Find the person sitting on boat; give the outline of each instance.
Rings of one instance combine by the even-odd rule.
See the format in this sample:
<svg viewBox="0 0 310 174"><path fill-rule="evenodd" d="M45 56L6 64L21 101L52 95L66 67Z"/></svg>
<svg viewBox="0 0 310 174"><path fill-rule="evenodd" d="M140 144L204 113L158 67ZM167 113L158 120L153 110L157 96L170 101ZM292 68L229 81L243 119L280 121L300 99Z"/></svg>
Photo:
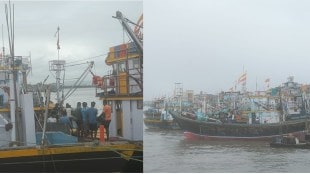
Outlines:
<svg viewBox="0 0 310 174"><path fill-rule="evenodd" d="M91 138L93 139L97 137L97 122L96 118L97 118L98 111L95 107L95 102L91 102L91 107L87 110L88 118L89 127Z"/></svg>
<svg viewBox="0 0 310 174"><path fill-rule="evenodd" d="M88 114L87 109L88 111L87 103L85 102L83 102L82 105L83 106L81 110L82 118L82 137L87 137L88 133Z"/></svg>

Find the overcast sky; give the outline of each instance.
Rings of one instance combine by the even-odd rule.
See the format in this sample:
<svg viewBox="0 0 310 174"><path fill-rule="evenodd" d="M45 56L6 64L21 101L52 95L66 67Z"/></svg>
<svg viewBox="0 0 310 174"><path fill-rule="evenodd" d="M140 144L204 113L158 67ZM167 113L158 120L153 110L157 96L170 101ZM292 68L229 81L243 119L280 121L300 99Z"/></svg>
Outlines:
<svg viewBox="0 0 310 174"><path fill-rule="evenodd" d="M136 22L143 12L143 5L142 1L105 1L102 0L98 1L11 1L15 6L15 55L27 56L31 51L32 65L32 75L29 76L28 81L31 83L37 83L43 81L46 76L50 75L48 82L55 82L54 73L49 72L49 66L48 61L57 59L57 38L54 36L59 25L60 29L60 58L68 62L85 63L88 61L95 61L93 72L101 76L109 70L109 67L105 65L105 59L110 47L123 43L124 37L126 42L129 40L127 36L123 37L123 28L117 19L113 18L118 10L122 12L124 16L133 21ZM7 54L9 52L8 45L8 40L5 17L5 4L9 1L0 1L0 21L4 26L4 40ZM70 79L79 77L88 65L80 65L66 68L66 79ZM91 81L90 75L84 80ZM103 55L96 58L92 58L100 55ZM2 38L0 44L2 48ZM66 82L74 82L69 80Z"/></svg>
<svg viewBox="0 0 310 174"><path fill-rule="evenodd" d="M270 78L270 87L275 87L286 81L288 76L294 76L297 82L310 84L310 78L310 1L304 0L195 0L149 0L144 2L144 17L145 21L144 40L144 99L148 100L163 95L171 95L175 86L175 82L183 82L183 88L193 90L197 93L203 91L210 93L217 93L223 90L227 91L234 86L234 82L240 77L244 69L247 73L247 89L255 90L257 81L258 90L265 90L264 80Z"/></svg>

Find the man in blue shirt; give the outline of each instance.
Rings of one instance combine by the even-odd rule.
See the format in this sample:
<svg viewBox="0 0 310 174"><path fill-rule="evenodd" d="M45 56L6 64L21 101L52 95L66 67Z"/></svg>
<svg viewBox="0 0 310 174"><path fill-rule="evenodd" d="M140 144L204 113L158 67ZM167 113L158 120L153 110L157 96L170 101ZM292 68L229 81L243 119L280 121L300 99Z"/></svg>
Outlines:
<svg viewBox="0 0 310 174"><path fill-rule="evenodd" d="M90 107L87 111L88 113L88 121L89 125L90 133L92 139L95 139L97 135L97 117L98 111L95 107L95 102L91 102L91 109Z"/></svg>
<svg viewBox="0 0 310 174"><path fill-rule="evenodd" d="M82 135L80 136L85 137L87 137L88 133L88 120L89 114L88 116L88 111L89 107L88 109L87 104L88 103L84 102L82 104L81 115L82 113L82 132L81 130Z"/></svg>
<svg viewBox="0 0 310 174"><path fill-rule="evenodd" d="M65 125L66 125L67 128L70 132L72 127L71 122L68 116L67 115L66 111L65 110L60 114L62 114L60 118L59 119L59 123L61 123Z"/></svg>

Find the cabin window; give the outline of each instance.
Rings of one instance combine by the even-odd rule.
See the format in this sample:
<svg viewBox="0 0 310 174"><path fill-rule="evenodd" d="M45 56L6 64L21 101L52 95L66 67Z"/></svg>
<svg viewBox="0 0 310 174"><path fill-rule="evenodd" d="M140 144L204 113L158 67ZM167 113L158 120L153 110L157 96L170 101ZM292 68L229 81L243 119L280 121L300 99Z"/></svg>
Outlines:
<svg viewBox="0 0 310 174"><path fill-rule="evenodd" d="M118 71L121 72L126 72L126 68L125 63L119 63L118 66Z"/></svg>
<svg viewBox="0 0 310 174"><path fill-rule="evenodd" d="M137 100L137 109L143 109L143 100Z"/></svg>
<svg viewBox="0 0 310 174"><path fill-rule="evenodd" d="M139 69L140 65L139 66L140 62L139 59L134 59L133 62L133 68L135 69Z"/></svg>

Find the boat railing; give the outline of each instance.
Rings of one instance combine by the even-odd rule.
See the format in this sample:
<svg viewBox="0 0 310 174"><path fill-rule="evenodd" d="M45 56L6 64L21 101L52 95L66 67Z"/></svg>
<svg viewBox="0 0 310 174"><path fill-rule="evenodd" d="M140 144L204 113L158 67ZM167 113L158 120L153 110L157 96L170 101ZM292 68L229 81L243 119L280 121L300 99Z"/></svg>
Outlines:
<svg viewBox="0 0 310 174"><path fill-rule="evenodd" d="M103 85L101 86L97 86L97 91L96 96L98 97L117 96L122 95L133 96L142 94L141 85L140 87L139 82L142 82L141 78L141 74L137 71L129 74L125 72L122 72L117 75L112 74L102 77L103 81ZM134 69L129 70L134 72Z"/></svg>

